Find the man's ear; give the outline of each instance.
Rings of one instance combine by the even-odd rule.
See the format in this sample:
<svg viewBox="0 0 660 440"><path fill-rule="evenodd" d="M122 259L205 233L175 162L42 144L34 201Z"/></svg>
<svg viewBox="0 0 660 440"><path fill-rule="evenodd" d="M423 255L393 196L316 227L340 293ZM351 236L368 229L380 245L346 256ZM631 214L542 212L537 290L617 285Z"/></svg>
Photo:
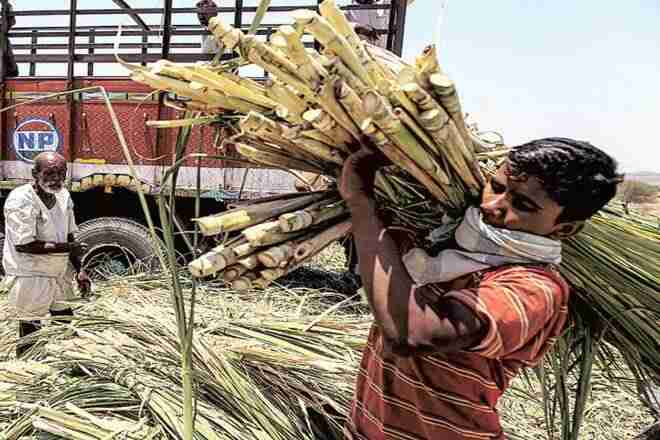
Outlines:
<svg viewBox="0 0 660 440"><path fill-rule="evenodd" d="M550 234L550 238L558 240L564 240L572 237L576 235L581 232L585 225L585 221L575 221L573 222L559 223L553 233Z"/></svg>

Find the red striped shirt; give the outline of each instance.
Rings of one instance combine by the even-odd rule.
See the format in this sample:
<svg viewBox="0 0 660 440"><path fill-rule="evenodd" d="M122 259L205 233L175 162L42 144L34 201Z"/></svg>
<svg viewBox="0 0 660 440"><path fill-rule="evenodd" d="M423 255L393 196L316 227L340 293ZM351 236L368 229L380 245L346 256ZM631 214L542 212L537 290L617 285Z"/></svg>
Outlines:
<svg viewBox="0 0 660 440"><path fill-rule="evenodd" d="M435 300L443 296L459 301L478 315L487 327L486 334L477 346L465 351L450 353L431 352L427 351L407 354L394 353L376 325L372 327L362 360L350 419L345 431L347 439L364 440L444 440L505 439L496 409L497 401L520 369L538 363L563 329L567 319L569 287L554 269L518 266L507 266L488 271L480 275L457 280L449 286L426 286L424 302L433 309Z"/></svg>

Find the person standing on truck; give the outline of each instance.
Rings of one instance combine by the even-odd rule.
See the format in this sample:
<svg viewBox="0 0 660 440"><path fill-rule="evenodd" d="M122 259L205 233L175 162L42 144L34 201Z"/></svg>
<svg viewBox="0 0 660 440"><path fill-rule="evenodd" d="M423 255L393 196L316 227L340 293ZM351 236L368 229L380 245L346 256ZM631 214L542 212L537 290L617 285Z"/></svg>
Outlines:
<svg viewBox="0 0 660 440"><path fill-rule="evenodd" d="M621 179L614 159L588 143L564 138L547 138L515 147L484 188L479 206L470 207L455 232L452 244L441 243L443 250L436 256L409 245L411 237L397 236L397 230L389 229L379 216L373 194L376 171L387 162L376 153L363 149L349 156L343 169L339 191L350 208L363 285L374 319L363 356L346 432L347 439L430 439L456 440L505 438L495 404L522 368L537 365L563 331L568 316L569 286L556 269L562 254L562 240L579 233L585 221L615 197Z"/></svg>
<svg viewBox="0 0 660 440"><path fill-rule="evenodd" d="M200 25L206 29L209 24L209 20L217 15L218 12L216 3L212 0L201 0L196 3L197 15ZM208 33L202 37L202 53L215 55L220 52L222 48L218 42L212 34Z"/></svg>
<svg viewBox="0 0 660 440"><path fill-rule="evenodd" d="M387 9L350 9L345 11L347 19L354 24L357 35L365 36L368 42L374 45L382 48L386 48L387 42L387 33L382 33L378 31L386 31L389 29L390 15L390 11ZM391 0L352 0L350 4L367 5L378 5L389 4ZM410 6L414 0L407 0L406 6Z"/></svg>
<svg viewBox="0 0 660 440"><path fill-rule="evenodd" d="M76 278L81 295L86 296L91 292L91 281L81 267L81 258L86 246L75 240L74 235L78 229L75 220L71 196L64 186L67 170L66 160L55 152L44 152L35 157L32 173L34 179L33 183L22 185L11 191L4 204L5 226L5 239L3 253L3 265L7 275L4 282L9 291L9 303L19 320L19 337L24 337L39 329L39 320L48 313L55 318L66 320L73 316L73 312L67 302L73 299L72 281L74 274L72 268L77 273ZM20 358L31 346L27 344L17 344L16 355Z"/></svg>
<svg viewBox="0 0 660 440"><path fill-rule="evenodd" d="M3 61L5 68L5 76L10 77L14 77L19 76L19 72L17 64L14 57L13 52L10 41L7 35L3 35L3 39L6 43ZM7 32L15 25L16 21L15 17L12 15L10 15L13 11L11 3L8 2L6 5L6 12L9 16L7 19Z"/></svg>

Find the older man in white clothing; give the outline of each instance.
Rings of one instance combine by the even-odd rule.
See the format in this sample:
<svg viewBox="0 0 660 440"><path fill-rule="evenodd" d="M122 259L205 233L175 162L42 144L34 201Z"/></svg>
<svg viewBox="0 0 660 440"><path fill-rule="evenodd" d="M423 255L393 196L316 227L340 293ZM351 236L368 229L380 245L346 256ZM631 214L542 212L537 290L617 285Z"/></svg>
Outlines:
<svg viewBox="0 0 660 440"><path fill-rule="evenodd" d="M67 169L66 160L60 155L51 151L37 155L32 172L35 182L18 187L11 192L5 202L5 240L3 252L3 265L7 275L4 282L9 289L9 303L19 319L19 335L23 337L39 329L39 320L49 313L55 318L65 320L74 315L67 301L73 299L72 283L75 270L80 294L87 295L91 288L90 280L81 267L81 258L85 245L75 240L74 234L77 230L71 197L64 185ZM18 343L16 352L18 358L30 348L30 344Z"/></svg>

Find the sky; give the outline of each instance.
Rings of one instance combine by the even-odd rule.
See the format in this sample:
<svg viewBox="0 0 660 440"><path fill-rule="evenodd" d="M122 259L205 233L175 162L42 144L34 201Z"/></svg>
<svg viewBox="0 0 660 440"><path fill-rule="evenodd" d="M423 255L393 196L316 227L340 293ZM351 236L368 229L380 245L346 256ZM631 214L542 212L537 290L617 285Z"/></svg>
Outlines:
<svg viewBox="0 0 660 440"><path fill-rule="evenodd" d="M588 141L614 156L625 172L660 171L660 143L658 139L660 120L660 4L657 0L454 0L415 0L408 9L403 58L411 60L432 42L438 46L441 66L457 84L464 112L469 113L469 122L477 122L481 130L493 130L502 134L508 146L543 137L560 136ZM14 0L15 9L67 9L68 0ZM66 25L66 17L35 18L19 17L17 26ZM78 24L97 24L132 23L129 18L118 16L84 16ZM79 8L114 8L111 0L78 0ZM127 0L134 7L159 7L163 0ZM39 66L39 74L63 74L63 66ZM310 4L310 0L273 0L273 4ZM174 7L192 7L196 0L174 0ZM192 17L177 17L175 24L193 24L196 20ZM159 22L159 16L144 17L150 24ZM270 22L287 20L287 16L271 17ZM110 66L105 66L106 73L119 74ZM245 0L245 5L256 5L257 0Z"/></svg>

